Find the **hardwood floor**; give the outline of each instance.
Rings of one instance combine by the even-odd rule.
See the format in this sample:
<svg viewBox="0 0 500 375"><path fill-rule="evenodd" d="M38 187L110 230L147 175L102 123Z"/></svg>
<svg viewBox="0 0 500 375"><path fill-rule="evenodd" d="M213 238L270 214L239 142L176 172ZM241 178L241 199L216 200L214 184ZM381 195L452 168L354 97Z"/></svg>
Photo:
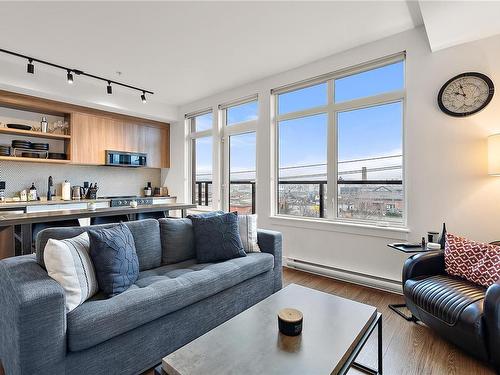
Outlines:
<svg viewBox="0 0 500 375"><path fill-rule="evenodd" d="M439 374L454 375L494 375L494 371L466 354L459 349L440 338L435 333L425 326L405 321L390 310L387 305L391 303L403 303L403 297L395 294L344 282L291 269L284 269L284 285L294 283L375 306L383 314L383 362L385 375L435 375ZM358 358L358 362L376 367L376 336L374 335L368 342ZM348 374L363 374L360 372L352 369Z"/></svg>
<svg viewBox="0 0 500 375"><path fill-rule="evenodd" d="M389 375L495 375L494 371L485 365L469 356L459 349L438 337L435 333L425 326L405 321L388 308L387 304L403 302L403 296L336 280L295 270L284 268L284 285L294 283L375 306L383 314L383 374ZM372 335L356 361L376 368L376 350L377 346L376 335ZM348 373L352 375L364 374L354 369ZM142 375L153 375L153 371L151 370Z"/></svg>

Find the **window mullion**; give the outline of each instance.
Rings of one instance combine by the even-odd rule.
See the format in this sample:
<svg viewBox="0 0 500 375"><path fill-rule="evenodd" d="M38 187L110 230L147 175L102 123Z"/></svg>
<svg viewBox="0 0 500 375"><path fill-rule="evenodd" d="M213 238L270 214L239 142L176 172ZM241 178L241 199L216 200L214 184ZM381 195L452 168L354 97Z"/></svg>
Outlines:
<svg viewBox="0 0 500 375"><path fill-rule="evenodd" d="M296 119L306 117L313 116L319 114L324 113L328 111L328 105L324 105L324 106L315 107L310 109L302 110L288 113L280 115L277 116L277 122Z"/></svg>
<svg viewBox="0 0 500 375"><path fill-rule="evenodd" d="M328 133L327 150L327 183L326 206L326 218L334 218L336 210L336 196L337 186L335 175L336 177L336 167L337 161L336 152L337 148L336 139L336 125L335 114L333 105L334 101L334 80L328 80L328 128L327 135Z"/></svg>
<svg viewBox="0 0 500 375"><path fill-rule="evenodd" d="M229 176L230 172L229 170L230 166L229 157L229 150L230 134L228 134L228 129L226 125L226 121L227 116L226 109L220 109L220 117L222 126L221 135L222 156L221 163L222 178L221 189L221 210L229 210Z"/></svg>

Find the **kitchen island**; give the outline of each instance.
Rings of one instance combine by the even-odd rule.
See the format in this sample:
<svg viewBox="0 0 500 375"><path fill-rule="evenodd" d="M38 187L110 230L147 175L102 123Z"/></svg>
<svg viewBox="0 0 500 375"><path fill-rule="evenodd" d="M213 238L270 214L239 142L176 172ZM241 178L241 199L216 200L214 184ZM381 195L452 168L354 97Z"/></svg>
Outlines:
<svg viewBox="0 0 500 375"><path fill-rule="evenodd" d="M186 216L186 210L196 208L196 204L176 203L169 203L167 204L160 204L142 205L135 208L129 207L112 207L98 208L94 210L82 209L74 209L39 212L21 213L13 215L4 214L0 213L0 228L20 226L20 233L17 239L21 242L21 248L15 255L31 254L32 250L32 224L38 223L53 222L75 219L79 219L110 216L127 215L133 221L138 213L159 212L166 212L180 210L182 218Z"/></svg>

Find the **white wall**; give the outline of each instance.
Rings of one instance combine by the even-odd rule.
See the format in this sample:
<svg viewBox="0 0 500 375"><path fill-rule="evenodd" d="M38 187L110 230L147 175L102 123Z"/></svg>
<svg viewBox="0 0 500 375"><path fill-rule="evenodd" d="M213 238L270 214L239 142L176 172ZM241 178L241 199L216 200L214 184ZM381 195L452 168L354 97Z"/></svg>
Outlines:
<svg viewBox="0 0 500 375"><path fill-rule="evenodd" d="M452 118L439 111L435 98L441 85L454 75L467 71L484 72L500 85L500 36L431 53L424 30L418 28L323 59L290 71L183 106L179 112L179 122L173 125L171 131L171 155L172 167L164 177L173 195L179 196L179 201L188 200L186 193L184 113L208 107L217 108L217 104L258 92L260 109L257 140L257 212L259 216L259 226L283 232L285 256L393 280L400 280L401 268L406 256L386 247L387 243L403 239L418 240L429 230L440 230L441 222L446 222L449 230L483 242L500 239L500 178L487 176L487 160L486 139L489 134L500 131L500 92L496 95L488 107L480 113L467 118ZM269 183L271 176L270 149L270 89L402 51L407 50L407 105L405 117L406 178L408 198L408 234L390 230L357 228L328 223L307 223L270 217L271 188Z"/></svg>

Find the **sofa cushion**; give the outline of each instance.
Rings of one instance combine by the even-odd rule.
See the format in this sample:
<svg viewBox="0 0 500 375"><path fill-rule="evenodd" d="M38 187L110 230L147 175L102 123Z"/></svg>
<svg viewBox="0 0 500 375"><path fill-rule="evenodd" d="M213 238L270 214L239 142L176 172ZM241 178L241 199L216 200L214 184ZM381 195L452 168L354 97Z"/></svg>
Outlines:
<svg viewBox="0 0 500 375"><path fill-rule="evenodd" d="M186 218L165 218L159 219L162 253L162 264L171 264L181 262L190 259L196 258L194 234L191 217L202 218L211 217L224 214L224 211L212 211L193 215L190 215Z"/></svg>
<svg viewBox="0 0 500 375"><path fill-rule="evenodd" d="M161 266L162 252L160 237L160 232L158 220L152 219L144 219L146 220L133 221L124 223L130 230L134 238L139 264L139 270L142 271ZM103 225L88 226L82 227L51 228L40 231L36 239L36 255L37 261L41 266L45 268L43 254L46 243L51 238L60 240L75 237L84 232L87 232L92 229L101 228L110 228L117 224L105 224Z"/></svg>
<svg viewBox="0 0 500 375"><path fill-rule="evenodd" d="M226 213L226 214L210 217L192 217L195 241L197 261L201 263L223 261L238 257L242 257L246 256L239 233L238 218L237 214L233 213Z"/></svg>
<svg viewBox="0 0 500 375"><path fill-rule="evenodd" d="M139 273L138 281L126 291L110 299L104 299L99 294L78 307L67 315L67 324L68 346L70 351L79 351L93 346L128 331L222 291L260 274L272 270L274 262L273 255L264 253L253 253L245 257L237 258L219 263L196 264L194 260L164 266ZM193 320L197 317L188 317Z"/></svg>
<svg viewBox="0 0 500 375"><path fill-rule="evenodd" d="M162 251L162 264L169 264L176 263L195 258L196 256L194 238L194 234L191 220L187 218L165 218L159 220Z"/></svg>

